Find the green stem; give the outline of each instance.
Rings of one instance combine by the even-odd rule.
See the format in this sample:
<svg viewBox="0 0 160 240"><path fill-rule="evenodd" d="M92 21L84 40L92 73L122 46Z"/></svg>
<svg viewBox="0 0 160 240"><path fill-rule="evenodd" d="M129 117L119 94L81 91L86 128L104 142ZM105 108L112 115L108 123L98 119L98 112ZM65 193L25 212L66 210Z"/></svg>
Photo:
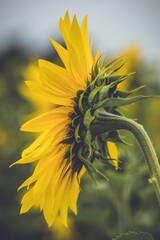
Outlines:
<svg viewBox="0 0 160 240"><path fill-rule="evenodd" d="M96 115L96 119L92 122L91 129L92 133L97 135L100 134L110 131L115 130L127 130L131 132L134 135L138 142L142 151L149 169L150 177L149 182L153 184L155 190L158 198L159 204L160 202L160 166L154 149L151 141L148 135L144 129L143 126L132 120L121 116L119 116L101 111L97 111Z"/></svg>

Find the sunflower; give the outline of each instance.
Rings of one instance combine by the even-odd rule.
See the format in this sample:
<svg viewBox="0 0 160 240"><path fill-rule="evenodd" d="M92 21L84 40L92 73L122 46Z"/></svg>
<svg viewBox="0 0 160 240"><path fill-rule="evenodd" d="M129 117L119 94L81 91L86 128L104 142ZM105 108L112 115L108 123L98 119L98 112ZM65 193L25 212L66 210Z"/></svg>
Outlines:
<svg viewBox="0 0 160 240"><path fill-rule="evenodd" d="M43 212L45 219L50 227L58 215L66 227L67 223L68 208L77 214L77 201L80 190L80 181L86 171L94 180L97 173L106 178L94 163L99 161L105 164L112 165L118 170L118 154L115 142L123 142L114 126L114 121L112 121L112 116L120 117L121 115L117 108L141 100L142 97L126 98L134 91L124 92L117 89L118 84L125 80L130 74L118 75L114 74L123 66L123 59L119 58L107 63L103 57L99 57L98 54L92 55L92 40L89 43L87 23L87 15L84 18L80 26L75 15L71 22L68 12L66 12L64 19L60 18L59 23L60 31L64 41L65 48L53 39L51 41L64 65L63 67L44 60L39 60L38 75L40 80L36 81L32 80L25 82L33 91L40 94L53 104L53 109L33 119L22 125L21 130L31 132L40 132L39 137L27 148L22 153L22 158L13 164L20 164L35 163L35 168L32 174L18 189L25 188L25 193L22 199L20 213L25 213L33 207L39 208ZM112 122L103 123L107 113Z"/></svg>

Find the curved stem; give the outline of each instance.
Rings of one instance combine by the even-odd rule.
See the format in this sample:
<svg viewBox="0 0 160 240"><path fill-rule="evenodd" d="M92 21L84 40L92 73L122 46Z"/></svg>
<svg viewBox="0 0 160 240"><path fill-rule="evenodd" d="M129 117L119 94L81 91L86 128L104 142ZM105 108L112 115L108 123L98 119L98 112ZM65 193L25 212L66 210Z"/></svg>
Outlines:
<svg viewBox="0 0 160 240"><path fill-rule="evenodd" d="M96 113L96 118L93 122L91 126L91 129L92 133L97 135L109 131L116 130L120 130L120 129L129 131L134 135L138 142L142 151L149 169L150 177L149 181L153 184L155 190L158 198L159 204L160 202L160 166L154 149L151 141L148 135L144 129L143 126L132 120L121 116L119 116L101 111Z"/></svg>

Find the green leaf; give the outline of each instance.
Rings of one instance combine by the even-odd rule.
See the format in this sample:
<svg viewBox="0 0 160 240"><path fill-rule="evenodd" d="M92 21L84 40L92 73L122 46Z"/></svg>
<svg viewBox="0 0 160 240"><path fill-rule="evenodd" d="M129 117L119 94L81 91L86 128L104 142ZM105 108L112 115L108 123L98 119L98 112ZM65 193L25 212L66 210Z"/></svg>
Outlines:
<svg viewBox="0 0 160 240"><path fill-rule="evenodd" d="M134 232L130 232L126 233L123 233L119 235L113 239L111 240L154 240L153 238L149 233L145 232L138 232L140 233Z"/></svg>

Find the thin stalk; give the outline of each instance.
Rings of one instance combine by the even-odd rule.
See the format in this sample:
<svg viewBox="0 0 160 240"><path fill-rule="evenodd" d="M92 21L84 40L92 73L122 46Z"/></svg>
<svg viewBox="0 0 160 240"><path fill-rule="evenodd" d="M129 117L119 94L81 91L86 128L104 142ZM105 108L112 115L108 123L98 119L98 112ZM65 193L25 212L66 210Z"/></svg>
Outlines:
<svg viewBox="0 0 160 240"><path fill-rule="evenodd" d="M104 133L108 131L117 130L127 130L131 132L135 137L137 140L145 158L146 162L148 166L150 177L149 182L153 184L160 205L160 166L154 148L150 139L148 135L144 129L143 126L132 120L124 117L115 115L110 113L98 112L96 118L93 122L91 126L91 129L92 133L97 135L100 134Z"/></svg>

